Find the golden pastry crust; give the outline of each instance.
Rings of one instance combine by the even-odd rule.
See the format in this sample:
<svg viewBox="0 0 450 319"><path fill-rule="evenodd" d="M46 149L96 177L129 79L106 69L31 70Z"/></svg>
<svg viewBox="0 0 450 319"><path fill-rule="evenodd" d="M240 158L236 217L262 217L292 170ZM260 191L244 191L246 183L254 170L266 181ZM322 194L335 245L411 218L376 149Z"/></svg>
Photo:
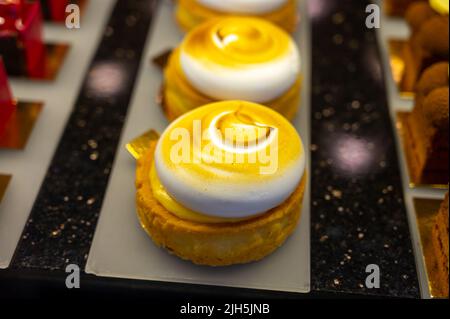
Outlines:
<svg viewBox="0 0 450 319"><path fill-rule="evenodd" d="M441 87L449 87L449 63L445 62L441 62L433 65L424 71L424 72L418 83L417 87L417 91L416 98L424 98L434 90Z"/></svg>
<svg viewBox="0 0 450 319"><path fill-rule="evenodd" d="M295 230L300 217L302 200L306 183L306 174L294 193L282 204L261 216L237 223L203 224L180 219L163 207L154 197L152 193L149 175L151 170L156 142L151 142L148 152L138 160L136 178L138 215L143 227L157 245L165 248L170 252L184 259L189 260L196 264L215 266L222 266L246 263L259 260L271 253L285 242L286 238Z"/></svg>
<svg viewBox="0 0 450 319"><path fill-rule="evenodd" d="M433 10L428 2L416 2L411 4L407 9L405 16L407 22L414 31L419 30L423 23L429 19L438 15L438 13Z"/></svg>
<svg viewBox="0 0 450 319"><path fill-rule="evenodd" d="M176 18L178 23L183 30L187 32L207 20L223 15L239 15L235 13L225 13L207 8L203 6L194 0L179 0L177 4L176 13ZM291 33L295 31L298 19L297 14L297 9L296 0L289 0L284 6L272 12L260 15L255 15L255 16L268 20L284 29L288 32Z"/></svg>
<svg viewBox="0 0 450 319"><path fill-rule="evenodd" d="M384 3L385 10L388 15L396 16L400 16L403 17L409 7L416 3L427 2L429 1L427 0L383 0L383 5Z"/></svg>
<svg viewBox="0 0 450 319"><path fill-rule="evenodd" d="M170 58L164 72L163 99L163 109L170 122L183 114L188 112L195 108L219 101L201 93L190 84L183 73L179 61L179 49L175 49ZM263 103L266 106L276 111L289 120L292 120L298 111L301 89L301 78L300 75L298 79L289 90L274 100Z"/></svg>

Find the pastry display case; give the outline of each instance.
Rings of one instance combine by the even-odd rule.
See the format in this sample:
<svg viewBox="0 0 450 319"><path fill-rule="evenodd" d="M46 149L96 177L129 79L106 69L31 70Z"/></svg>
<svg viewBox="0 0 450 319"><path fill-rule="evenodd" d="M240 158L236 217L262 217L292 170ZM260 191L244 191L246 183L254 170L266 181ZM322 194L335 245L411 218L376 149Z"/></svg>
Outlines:
<svg viewBox="0 0 450 319"><path fill-rule="evenodd" d="M0 0L0 243L0 296L37 298L36 291L43 291L45 296L65 297L76 289L81 298L99 294L118 298L189 302L188 297L247 300L265 298L268 302L317 298L369 298L448 299L448 1L433 0L405 1L274 0L270 1L158 0L48 1ZM69 28L64 23L69 4L82 8L81 28ZM366 23L372 7L380 16L380 28L372 28Z"/></svg>

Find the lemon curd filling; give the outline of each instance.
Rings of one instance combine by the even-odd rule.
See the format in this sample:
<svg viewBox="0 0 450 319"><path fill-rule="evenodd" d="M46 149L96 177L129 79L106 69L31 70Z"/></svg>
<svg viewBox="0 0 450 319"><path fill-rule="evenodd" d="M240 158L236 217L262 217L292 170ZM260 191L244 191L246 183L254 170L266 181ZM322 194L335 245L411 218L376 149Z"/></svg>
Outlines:
<svg viewBox="0 0 450 319"><path fill-rule="evenodd" d="M151 174L150 178L153 195L168 211L180 218L186 220L202 223L232 223L239 222L250 218L223 218L210 216L195 212L187 208L180 204L169 194L161 183L158 176L156 172L155 166L153 164L150 175Z"/></svg>
<svg viewBox="0 0 450 319"><path fill-rule="evenodd" d="M228 101L216 103L196 109L184 115L171 124L158 141L154 157L155 163L150 176L152 188L154 195L166 209L181 218L206 223L234 222L255 217L279 205L291 195L298 185L303 175L305 167L305 157L302 143L296 131L289 122L276 112L257 104L239 101Z"/></svg>

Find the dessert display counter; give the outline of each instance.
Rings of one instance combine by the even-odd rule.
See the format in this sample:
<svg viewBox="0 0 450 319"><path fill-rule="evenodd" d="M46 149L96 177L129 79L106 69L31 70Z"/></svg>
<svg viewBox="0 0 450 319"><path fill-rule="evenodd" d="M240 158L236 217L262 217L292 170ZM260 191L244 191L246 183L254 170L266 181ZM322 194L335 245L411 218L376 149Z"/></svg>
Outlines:
<svg viewBox="0 0 450 319"><path fill-rule="evenodd" d="M14 76L18 58L0 45L8 76L0 76L0 295L13 293L33 297L33 287L38 287L48 295L68 293L66 277L72 266L80 270L81 294L135 298L212 297L299 299L331 297L448 298L448 198L443 202L448 186L448 146L448 42L438 46L438 54L422 48L419 68L406 61L404 52L413 52L423 44L403 18L409 1L350 1L328 0L273 1L262 6L239 5L240 1L227 2L213 1L104 0L84 2L80 29L68 29L51 1L42 1L45 19L60 23L44 22L42 43L67 43L71 49L64 52L52 82ZM25 141L18 147L8 146L11 117L8 106L14 95L20 101L37 101ZM194 135L192 154L195 163L173 162L173 134L196 133L195 119L208 128L206 137L214 143L210 149L196 148ZM263 158L244 165L236 160L240 154L248 161L255 139L255 150L267 152L274 146L277 163L274 175L255 174ZM430 10L428 17L448 26L448 14L432 0L416 2ZM366 7L374 2L380 9L381 28L368 28ZM247 133L242 145L224 132L232 127ZM231 162L217 163L223 152L234 157ZM19 125L15 125L19 137L25 130ZM0 41L8 41L0 31Z"/></svg>

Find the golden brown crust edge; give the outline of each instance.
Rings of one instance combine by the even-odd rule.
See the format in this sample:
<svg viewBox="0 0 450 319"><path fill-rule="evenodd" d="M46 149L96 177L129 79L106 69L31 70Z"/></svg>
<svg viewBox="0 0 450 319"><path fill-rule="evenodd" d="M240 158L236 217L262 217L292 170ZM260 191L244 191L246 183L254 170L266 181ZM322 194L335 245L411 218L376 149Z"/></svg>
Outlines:
<svg viewBox="0 0 450 319"><path fill-rule="evenodd" d="M284 203L261 216L253 219L237 223L209 224L204 224L182 220L165 209L153 196L149 179L149 173L151 168L155 142L153 142L147 153L137 163L136 181L137 193L136 197L138 214L141 224L146 231L157 245L165 248L170 252L183 259L189 260L196 264L215 266L222 266L246 263L259 260L268 255L281 246L296 227L300 217L301 207L306 181L306 173L296 191Z"/></svg>

